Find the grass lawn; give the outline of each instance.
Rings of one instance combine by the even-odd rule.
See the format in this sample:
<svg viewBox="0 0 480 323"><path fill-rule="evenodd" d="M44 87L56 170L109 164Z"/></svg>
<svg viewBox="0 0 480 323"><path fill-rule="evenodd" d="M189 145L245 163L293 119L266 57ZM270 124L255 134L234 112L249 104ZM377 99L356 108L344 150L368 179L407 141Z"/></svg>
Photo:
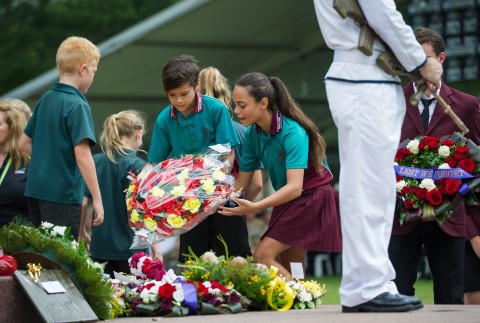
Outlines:
<svg viewBox="0 0 480 323"><path fill-rule="evenodd" d="M320 278L310 277L306 279L313 279L317 281L321 284L325 284L327 289L327 293L321 298L323 304L329 305L333 305L340 304L339 289L341 277L339 276L324 276ZM422 279L418 279L415 285L415 294L422 300L424 304L434 304L433 295L433 289L432 280Z"/></svg>

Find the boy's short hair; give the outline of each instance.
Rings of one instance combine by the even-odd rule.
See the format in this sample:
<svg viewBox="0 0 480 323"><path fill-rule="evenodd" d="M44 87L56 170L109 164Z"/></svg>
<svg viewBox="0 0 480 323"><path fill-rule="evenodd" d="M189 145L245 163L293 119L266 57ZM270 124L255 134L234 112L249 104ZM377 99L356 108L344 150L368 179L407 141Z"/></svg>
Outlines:
<svg viewBox="0 0 480 323"><path fill-rule="evenodd" d="M74 73L75 69L83 64L89 65L98 64L101 55L99 50L92 42L85 38L72 36L63 41L57 50L56 59L57 68L60 74L69 74Z"/></svg>
<svg viewBox="0 0 480 323"><path fill-rule="evenodd" d="M436 32L432 29L428 28L421 27L414 29L414 33L417 40L421 45L426 44L427 44L431 45L434 52L438 55L445 51L445 44L443 39L441 35Z"/></svg>
<svg viewBox="0 0 480 323"><path fill-rule="evenodd" d="M162 75L163 87L166 92L180 87L184 84L187 83L194 87L196 86L199 78L199 72L200 70L197 64L199 62L192 56L182 55L171 59L165 64L163 68Z"/></svg>

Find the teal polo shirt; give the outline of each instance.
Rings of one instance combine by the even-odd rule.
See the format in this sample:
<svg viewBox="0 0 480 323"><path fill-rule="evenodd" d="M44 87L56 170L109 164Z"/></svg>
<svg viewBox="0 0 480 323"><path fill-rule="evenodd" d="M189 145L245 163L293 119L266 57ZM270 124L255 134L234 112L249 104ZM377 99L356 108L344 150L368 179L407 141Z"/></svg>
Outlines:
<svg viewBox="0 0 480 323"><path fill-rule="evenodd" d="M275 110L273 115L270 133L265 134L261 128L255 124L248 127L247 131L242 144L242 157L240 165L240 170L246 172L252 172L259 168L260 162L267 169L274 189L278 190L287 183L286 172L289 169L308 169L309 139L307 133L298 123Z"/></svg>
<svg viewBox="0 0 480 323"><path fill-rule="evenodd" d="M148 162L153 163L158 163L169 158L177 158L189 154L201 154L206 152L209 146L217 144L225 144L229 143L232 148L238 145L239 141L226 107L222 102L212 97L200 95L197 93L195 110L185 119L174 107L170 105L159 114L155 123L149 150Z"/></svg>
<svg viewBox="0 0 480 323"><path fill-rule="evenodd" d="M33 114L24 131L32 140L32 152L29 173L26 186L25 195L37 199L64 204L82 204L84 189L84 182L76 161L74 149L82 140L88 139L91 145L95 144L95 136L90 107L84 95L77 89L69 85L61 83L55 83L51 89L41 97L36 106Z"/></svg>
<svg viewBox="0 0 480 323"><path fill-rule="evenodd" d="M146 162L137 156L135 150L125 149L125 152L129 155L123 156L114 153L116 163L111 162L105 153L93 155L104 208L104 221L101 226L96 226L92 228L92 233L90 251L92 257L104 260L126 260L132 255L140 250L130 248L133 241L134 231L129 227L126 203L125 190L128 188L130 181L127 177L130 171L136 174L145 166ZM90 198L91 196L87 189L85 195Z"/></svg>

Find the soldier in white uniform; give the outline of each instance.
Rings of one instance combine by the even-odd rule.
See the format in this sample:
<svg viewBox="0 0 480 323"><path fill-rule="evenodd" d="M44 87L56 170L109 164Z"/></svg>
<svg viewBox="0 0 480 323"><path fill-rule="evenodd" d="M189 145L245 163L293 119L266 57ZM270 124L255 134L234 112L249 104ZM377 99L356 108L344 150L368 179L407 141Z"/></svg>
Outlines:
<svg viewBox="0 0 480 323"><path fill-rule="evenodd" d="M394 156L399 143L401 128L405 113L406 105L399 78L388 75L376 65L376 57L386 49L377 36L373 48L373 55L367 56L357 49L360 27L352 18L343 19L334 9L331 0L314 0L315 9L322 34L328 46L334 50L334 60L325 78L326 89L330 110L338 130L339 150L341 167L339 188L343 249L343 269L340 293L343 312L401 312L423 307L419 298L400 295L392 281L395 277L395 272L388 256L388 246L392 228L395 200L395 176L393 168ZM415 38L413 31L404 21L401 13L397 11L393 0L357 0L370 26L390 48L407 71L413 71L418 69L430 88L434 89L439 83L442 72L442 66L433 59L427 57Z"/></svg>

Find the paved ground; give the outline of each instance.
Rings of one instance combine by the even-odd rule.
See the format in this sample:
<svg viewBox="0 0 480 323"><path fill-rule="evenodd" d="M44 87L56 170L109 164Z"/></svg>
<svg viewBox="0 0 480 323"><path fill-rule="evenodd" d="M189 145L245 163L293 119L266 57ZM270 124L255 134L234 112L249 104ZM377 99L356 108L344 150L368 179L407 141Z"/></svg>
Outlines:
<svg viewBox="0 0 480 323"><path fill-rule="evenodd" d="M291 310L284 312L265 311L261 312L246 312L232 315L228 314L218 315L190 316L178 318L153 317L135 318L125 318L113 320L120 323L135 322L133 323L151 322L178 323L186 322L201 323L227 323L234 322L265 323L269 322L276 323L293 322L297 323L302 322L345 323L349 322L362 323L454 323L480 323L480 305L427 305L422 309L415 311L403 313L341 313L341 309L339 305L323 305L319 308L314 310Z"/></svg>

